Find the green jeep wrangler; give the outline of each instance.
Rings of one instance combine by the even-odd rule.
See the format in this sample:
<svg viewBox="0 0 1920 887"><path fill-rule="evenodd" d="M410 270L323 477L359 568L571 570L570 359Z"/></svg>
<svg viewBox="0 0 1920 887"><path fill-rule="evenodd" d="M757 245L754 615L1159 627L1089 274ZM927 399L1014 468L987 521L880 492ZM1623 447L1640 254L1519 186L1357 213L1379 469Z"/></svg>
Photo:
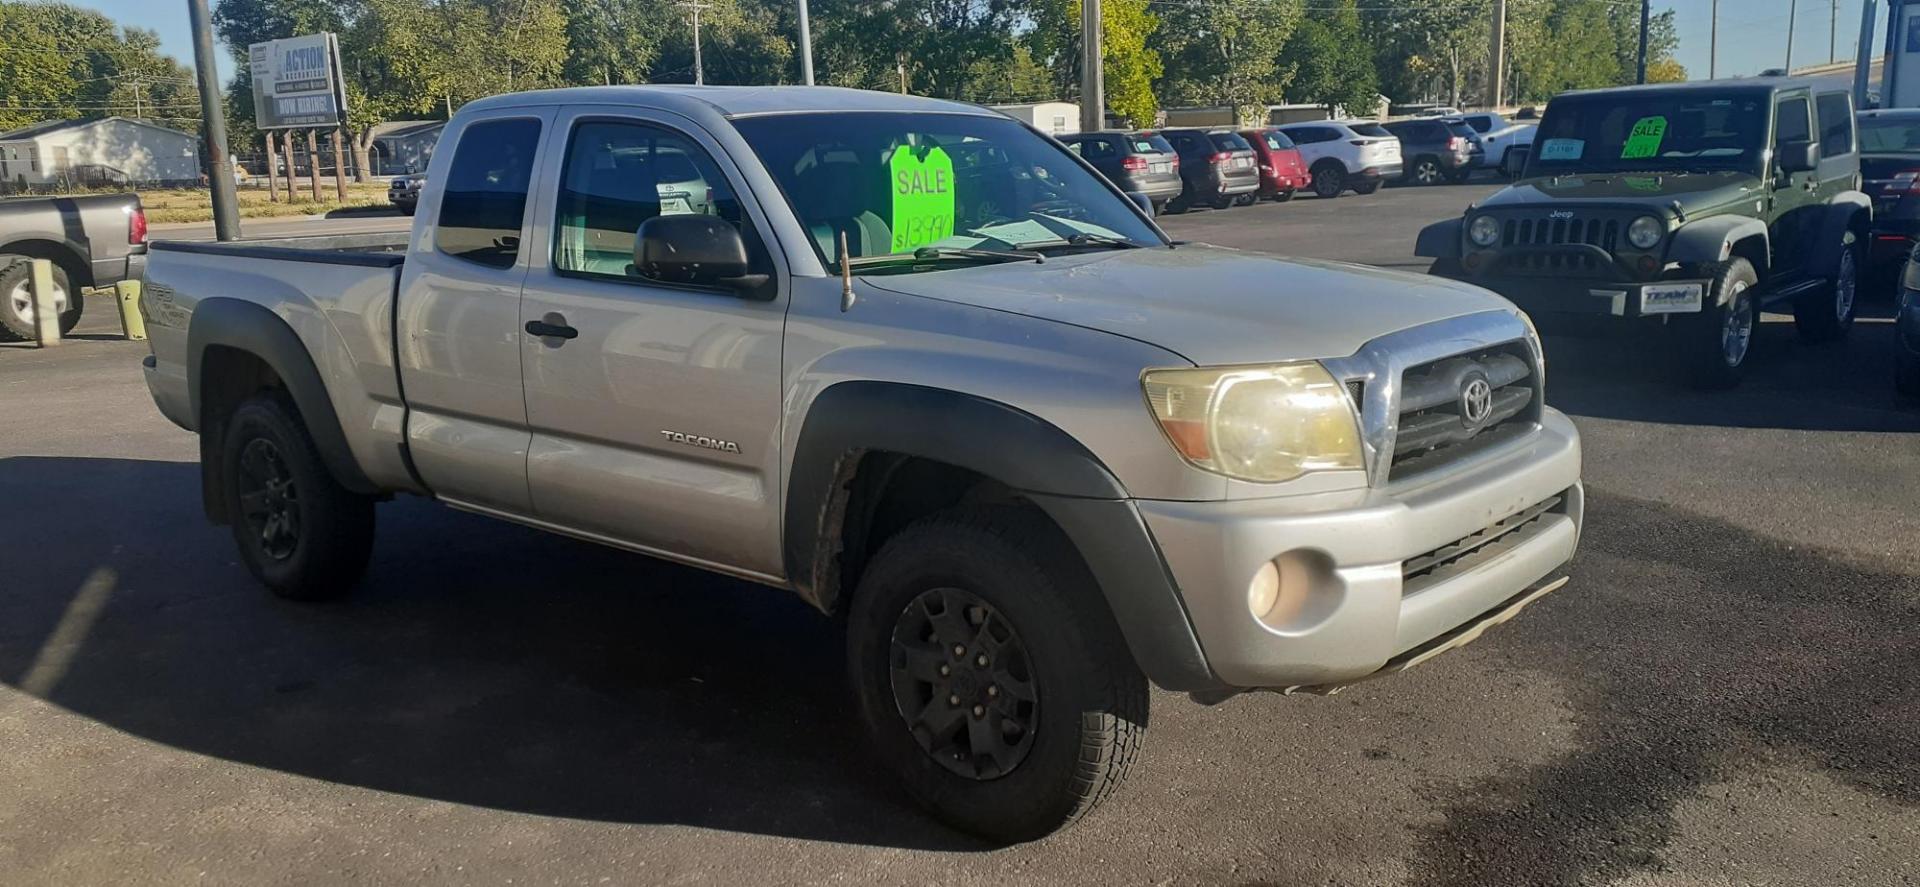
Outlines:
<svg viewBox="0 0 1920 887"><path fill-rule="evenodd" d="M1601 316L1664 326L1687 379L1704 387L1731 387L1744 374L1759 311L1790 303L1800 334L1814 342L1840 338L1853 323L1857 281L1871 216L1870 199L1861 192L1851 97L1790 78L1761 78L1568 92L1549 103L1519 181L1468 209L1464 216L1428 226L1417 239L1416 254L1436 259L1431 272L1488 287L1518 304L1549 329L1596 326Z"/></svg>

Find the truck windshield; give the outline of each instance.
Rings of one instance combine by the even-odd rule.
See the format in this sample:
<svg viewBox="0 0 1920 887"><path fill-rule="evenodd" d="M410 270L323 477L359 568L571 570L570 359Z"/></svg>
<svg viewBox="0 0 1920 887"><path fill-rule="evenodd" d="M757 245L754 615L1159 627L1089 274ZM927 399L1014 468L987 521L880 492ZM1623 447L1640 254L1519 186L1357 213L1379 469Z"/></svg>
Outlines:
<svg viewBox="0 0 1920 887"><path fill-rule="evenodd" d="M1527 175L1558 175L1579 172L1756 170L1768 138L1768 95L1762 94L1719 96L1626 94L1556 99L1550 104L1540 126L1527 167Z"/></svg>
<svg viewBox="0 0 1920 887"><path fill-rule="evenodd" d="M1167 242L1130 204L1053 142L1008 119L974 114L880 113L768 115L735 120L734 125L770 171L827 267L836 268L841 234L852 258L894 255L936 255L941 250L1066 250L1161 246Z"/></svg>

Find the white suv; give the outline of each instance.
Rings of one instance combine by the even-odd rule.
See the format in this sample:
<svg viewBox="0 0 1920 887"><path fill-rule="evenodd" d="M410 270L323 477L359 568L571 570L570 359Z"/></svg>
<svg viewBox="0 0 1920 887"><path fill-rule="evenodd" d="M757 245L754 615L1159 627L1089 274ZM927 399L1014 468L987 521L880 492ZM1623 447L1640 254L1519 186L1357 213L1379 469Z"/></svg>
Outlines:
<svg viewBox="0 0 1920 887"><path fill-rule="evenodd" d="M1397 139L1374 121L1349 120L1345 121L1321 121L1291 124L1279 128L1296 144L1313 176L1313 191L1322 198L1338 197L1348 189L1362 195L1373 194L1389 179L1400 177L1402 170L1401 146Z"/></svg>

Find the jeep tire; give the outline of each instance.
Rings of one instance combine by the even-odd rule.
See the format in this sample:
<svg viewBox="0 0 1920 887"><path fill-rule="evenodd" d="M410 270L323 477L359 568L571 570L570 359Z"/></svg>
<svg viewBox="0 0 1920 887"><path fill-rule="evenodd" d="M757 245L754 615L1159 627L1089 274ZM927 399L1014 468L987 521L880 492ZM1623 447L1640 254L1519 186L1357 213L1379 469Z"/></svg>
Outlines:
<svg viewBox="0 0 1920 887"><path fill-rule="evenodd" d="M863 573L848 613L848 662L856 703L879 759L895 772L911 795L945 823L996 842L1032 841L1086 815L1112 794L1140 750L1148 716L1148 687L1090 577L1063 534L1035 512L1014 506L960 507L921 519L887 541Z"/></svg>
<svg viewBox="0 0 1920 887"><path fill-rule="evenodd" d="M254 396L242 403L227 422L220 451L226 509L242 561L257 580L281 597L298 600L319 600L343 595L358 581L368 564L374 533L374 500L345 490L329 473L295 407L283 392L269 391Z"/></svg>
<svg viewBox="0 0 1920 887"><path fill-rule="evenodd" d="M1758 281L1754 270L1745 258L1735 258L1728 261L1701 266L1692 277L1706 277L1711 281L1702 311L1698 314L1677 316L1669 331L1676 337L1674 352L1685 380L1692 386L1707 389L1726 389L1739 385L1751 360L1759 318L1759 307L1753 293Z"/></svg>
<svg viewBox="0 0 1920 887"><path fill-rule="evenodd" d="M1853 325L1857 306L1862 248L1852 231L1845 233L1832 278L1822 285L1811 289L1796 300L1794 308L1795 327L1804 341L1816 343L1838 340L1845 337Z"/></svg>

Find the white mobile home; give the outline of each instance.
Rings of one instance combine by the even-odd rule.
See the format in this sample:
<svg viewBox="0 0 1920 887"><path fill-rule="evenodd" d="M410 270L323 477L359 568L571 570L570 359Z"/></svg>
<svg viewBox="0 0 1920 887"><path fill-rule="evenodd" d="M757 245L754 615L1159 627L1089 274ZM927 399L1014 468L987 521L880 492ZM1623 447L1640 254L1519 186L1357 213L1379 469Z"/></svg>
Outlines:
<svg viewBox="0 0 1920 887"><path fill-rule="evenodd" d="M195 135L139 119L111 117L105 119L48 122L0 134L0 178L10 184L41 185L67 183L147 184L196 184L200 178L199 139Z"/></svg>
<svg viewBox="0 0 1920 887"><path fill-rule="evenodd" d="M1041 132L1054 136L1081 132L1079 104L1064 102L1041 102L1039 103L1007 104L990 106L995 110L1031 125Z"/></svg>

